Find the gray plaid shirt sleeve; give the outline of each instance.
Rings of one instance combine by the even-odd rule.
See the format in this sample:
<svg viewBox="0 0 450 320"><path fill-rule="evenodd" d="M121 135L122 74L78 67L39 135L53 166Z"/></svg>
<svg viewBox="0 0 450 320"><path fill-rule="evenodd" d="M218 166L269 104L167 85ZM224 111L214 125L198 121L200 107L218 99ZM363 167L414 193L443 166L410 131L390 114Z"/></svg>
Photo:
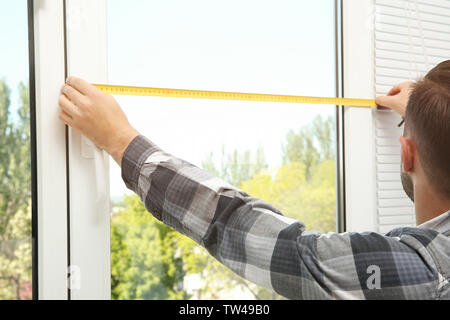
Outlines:
<svg viewBox="0 0 450 320"><path fill-rule="evenodd" d="M158 219L191 238L204 247L219 261L241 276L257 284L270 289L290 299L437 299L439 283L437 267L425 247L437 236L436 231L413 228L386 235L374 233L334 233L324 234L306 231L303 223L286 217L270 204L251 196L197 167L163 151L143 136L138 136L129 144L122 161L122 176L127 186L139 195L148 210Z"/></svg>

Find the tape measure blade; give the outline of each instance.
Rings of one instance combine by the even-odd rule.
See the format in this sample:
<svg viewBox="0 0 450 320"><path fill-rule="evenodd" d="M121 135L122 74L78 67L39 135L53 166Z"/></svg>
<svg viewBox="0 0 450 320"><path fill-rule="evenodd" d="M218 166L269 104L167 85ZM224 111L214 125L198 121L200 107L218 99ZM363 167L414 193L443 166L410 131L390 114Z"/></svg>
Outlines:
<svg viewBox="0 0 450 320"><path fill-rule="evenodd" d="M294 103L309 104L338 105L360 107L376 107L375 100L365 99L337 98L329 98L305 96L298 96L263 94L247 93L212 91L177 89L142 87L121 86L115 85L93 84L99 89L106 93L114 95L132 95L145 96L168 97L182 98L205 99L228 100L272 102Z"/></svg>

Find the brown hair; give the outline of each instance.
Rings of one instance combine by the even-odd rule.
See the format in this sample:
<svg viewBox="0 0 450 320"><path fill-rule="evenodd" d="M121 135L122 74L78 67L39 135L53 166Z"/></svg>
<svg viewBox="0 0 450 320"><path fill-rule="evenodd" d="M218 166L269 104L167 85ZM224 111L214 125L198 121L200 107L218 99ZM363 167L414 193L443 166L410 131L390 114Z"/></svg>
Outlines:
<svg viewBox="0 0 450 320"><path fill-rule="evenodd" d="M416 144L425 173L435 191L439 193L447 199L450 199L450 59L439 64L435 67L421 80L416 83L410 97L405 115L405 129L413 138Z"/></svg>

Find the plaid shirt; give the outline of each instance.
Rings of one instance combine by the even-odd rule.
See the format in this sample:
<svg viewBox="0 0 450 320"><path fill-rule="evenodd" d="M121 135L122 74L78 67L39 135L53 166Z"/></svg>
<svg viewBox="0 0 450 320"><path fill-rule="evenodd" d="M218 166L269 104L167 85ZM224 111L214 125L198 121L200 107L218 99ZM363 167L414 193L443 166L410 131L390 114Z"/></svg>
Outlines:
<svg viewBox="0 0 450 320"><path fill-rule="evenodd" d="M450 211L416 228L398 228L384 235L372 232L358 233L350 232L341 234L333 233L324 234L306 231L303 223L287 217L271 205L249 195L190 163L166 153L143 136L138 136L129 145L122 159L122 175L127 187L138 194L147 208L155 217L203 246L219 261L241 276L257 284L270 289L290 299L450 299Z"/></svg>

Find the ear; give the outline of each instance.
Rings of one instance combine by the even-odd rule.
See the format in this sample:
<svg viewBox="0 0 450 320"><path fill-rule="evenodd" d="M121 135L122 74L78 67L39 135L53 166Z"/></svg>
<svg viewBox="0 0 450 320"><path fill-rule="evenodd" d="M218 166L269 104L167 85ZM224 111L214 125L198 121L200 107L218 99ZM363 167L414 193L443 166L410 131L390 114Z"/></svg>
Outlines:
<svg viewBox="0 0 450 320"><path fill-rule="evenodd" d="M401 146L401 159L403 166L403 170L406 172L410 172L414 171L414 164L415 144L414 142L411 138L407 138L403 136L402 135L399 139Z"/></svg>

